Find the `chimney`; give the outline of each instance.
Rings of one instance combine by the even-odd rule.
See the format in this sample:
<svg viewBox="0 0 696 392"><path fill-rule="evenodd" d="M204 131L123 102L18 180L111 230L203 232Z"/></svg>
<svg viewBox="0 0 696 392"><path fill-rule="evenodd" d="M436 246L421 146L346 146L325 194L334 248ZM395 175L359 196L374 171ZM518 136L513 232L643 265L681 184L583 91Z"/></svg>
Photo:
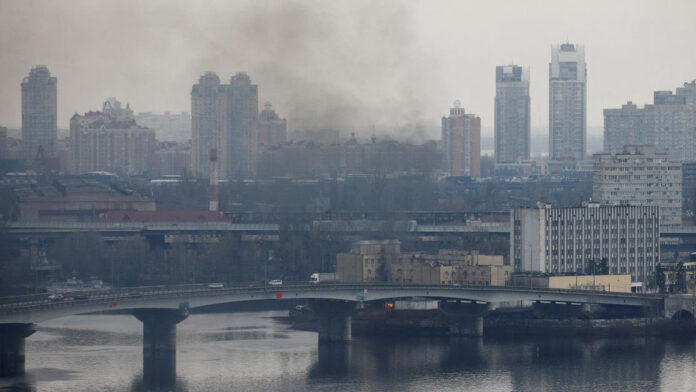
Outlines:
<svg viewBox="0 0 696 392"><path fill-rule="evenodd" d="M210 186L209 211L218 211L218 178L217 155L217 149L210 149Z"/></svg>

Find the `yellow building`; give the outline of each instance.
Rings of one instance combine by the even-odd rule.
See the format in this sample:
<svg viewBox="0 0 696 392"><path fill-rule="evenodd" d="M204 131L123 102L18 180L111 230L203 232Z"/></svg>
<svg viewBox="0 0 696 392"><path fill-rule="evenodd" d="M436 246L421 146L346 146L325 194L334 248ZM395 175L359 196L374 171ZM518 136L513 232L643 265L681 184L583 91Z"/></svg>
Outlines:
<svg viewBox="0 0 696 392"><path fill-rule="evenodd" d="M625 274L623 275L593 275L561 276L541 276L517 275L512 278L512 286L558 289L589 290L626 293L631 293L631 275Z"/></svg>

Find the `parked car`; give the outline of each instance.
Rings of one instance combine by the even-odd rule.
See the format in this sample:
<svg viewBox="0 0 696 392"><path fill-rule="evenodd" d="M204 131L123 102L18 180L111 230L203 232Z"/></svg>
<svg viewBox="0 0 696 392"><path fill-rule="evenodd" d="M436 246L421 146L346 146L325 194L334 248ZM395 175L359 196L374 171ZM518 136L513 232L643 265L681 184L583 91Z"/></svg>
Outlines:
<svg viewBox="0 0 696 392"><path fill-rule="evenodd" d="M283 281L281 280L270 280L268 283L268 285L275 286L279 286L283 285Z"/></svg>
<svg viewBox="0 0 696 392"><path fill-rule="evenodd" d="M211 283L206 286L209 288L214 289L223 288L224 286L224 284L222 283Z"/></svg>
<svg viewBox="0 0 696 392"><path fill-rule="evenodd" d="M62 294L58 293L53 293L55 294L50 294L48 297L49 300L54 301L60 301L64 299L64 297Z"/></svg>

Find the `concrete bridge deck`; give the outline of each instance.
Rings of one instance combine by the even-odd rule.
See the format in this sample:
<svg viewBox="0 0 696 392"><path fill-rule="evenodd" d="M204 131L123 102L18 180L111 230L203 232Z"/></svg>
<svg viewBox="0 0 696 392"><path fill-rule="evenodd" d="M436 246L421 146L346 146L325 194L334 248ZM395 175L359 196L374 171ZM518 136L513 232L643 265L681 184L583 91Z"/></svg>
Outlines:
<svg viewBox="0 0 696 392"><path fill-rule="evenodd" d="M601 292L528 288L505 286L456 286L371 283L317 284L298 283L279 286L250 286L246 285L218 288L210 288L204 285L139 287L117 290L80 292L77 299L51 301L46 294L17 297L0 297L0 323L34 323L67 315L119 309L158 308L178 309L182 308L193 309L214 304L277 299L307 299L358 302L417 297L450 300L472 301L491 304L512 303L523 301L534 301L634 306L656 308L663 308L663 298L659 296Z"/></svg>
<svg viewBox="0 0 696 392"><path fill-rule="evenodd" d="M509 287L382 284L377 283L321 284L296 283L279 286L253 286L246 285L216 288L203 285L139 287L116 290L94 290L65 294L69 299L50 301L47 294L0 298L0 377L13 377L24 373L24 340L36 330L35 323L68 315L104 311L126 310L143 323L143 373L146 384L174 385L176 376L176 325L188 317L189 310L216 304L268 300L307 299L318 318L318 342L341 342L351 339L351 315L357 303L391 299L416 297L442 300L445 313L450 321L450 330L462 335L483 336L483 316L492 308L525 302L535 302L565 304L597 304L641 307L654 314L665 310L665 297L659 296L615 293Z"/></svg>

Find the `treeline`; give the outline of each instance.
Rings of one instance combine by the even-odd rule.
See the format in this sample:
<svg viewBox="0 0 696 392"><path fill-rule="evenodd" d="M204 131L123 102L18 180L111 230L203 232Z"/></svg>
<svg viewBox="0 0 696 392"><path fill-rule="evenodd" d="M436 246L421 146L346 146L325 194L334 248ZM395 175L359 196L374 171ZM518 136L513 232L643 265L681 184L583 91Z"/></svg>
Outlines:
<svg viewBox="0 0 696 392"><path fill-rule="evenodd" d="M101 279L105 284L115 287L184 284L215 282L231 283L283 279L289 281L307 281L311 273L318 271L329 271L334 269L334 255L349 248L350 244L340 239L321 240L311 233L286 230L280 234L281 240L276 240L272 237L227 235L214 242L186 243L163 243L141 237L120 239L104 238L95 233L74 233L45 246L39 255L7 239L0 239L0 295L27 293L40 291L53 281L61 281L73 277L84 280L91 279ZM59 266L52 271L49 266Z"/></svg>

